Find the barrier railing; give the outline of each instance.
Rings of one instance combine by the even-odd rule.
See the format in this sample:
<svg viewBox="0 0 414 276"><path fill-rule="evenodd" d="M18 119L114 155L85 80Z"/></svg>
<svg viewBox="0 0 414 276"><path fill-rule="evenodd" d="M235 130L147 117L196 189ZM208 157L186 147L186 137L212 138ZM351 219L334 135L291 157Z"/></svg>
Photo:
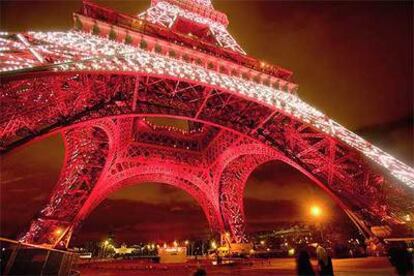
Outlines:
<svg viewBox="0 0 414 276"><path fill-rule="evenodd" d="M22 243L12 240L0 237L0 264L1 266L0 275L60 275L58 276L70 275L74 265L77 263L78 258L78 254L71 252L53 249L41 246Z"/></svg>

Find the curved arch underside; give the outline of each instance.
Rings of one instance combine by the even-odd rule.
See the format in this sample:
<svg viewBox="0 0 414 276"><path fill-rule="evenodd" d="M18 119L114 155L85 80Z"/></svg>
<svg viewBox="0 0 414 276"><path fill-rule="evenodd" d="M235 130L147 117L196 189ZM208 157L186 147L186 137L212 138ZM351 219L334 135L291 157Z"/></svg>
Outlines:
<svg viewBox="0 0 414 276"><path fill-rule="evenodd" d="M1 85L1 146L6 151L43 135L56 131L63 131L66 149L65 164L60 179L48 205L33 223L23 240L33 243L42 243L56 245L61 242L67 243L74 228L107 193L128 179L149 174L166 177L180 187L190 189L202 206L213 228L222 231L231 231L233 239L240 242L244 240L244 222L241 196L245 182L251 171L264 160L279 159L294 166L311 177L337 198L368 226L380 223L399 224L403 215L413 210L413 191L363 156L360 152L319 129L317 125L313 125L287 113L283 108L277 108L226 89L197 82L145 73L127 74L75 72L67 73L36 74L4 79ZM191 122L188 131L158 127L147 122L142 118L152 116L180 118ZM65 230L62 235L57 236L52 234L57 227Z"/></svg>

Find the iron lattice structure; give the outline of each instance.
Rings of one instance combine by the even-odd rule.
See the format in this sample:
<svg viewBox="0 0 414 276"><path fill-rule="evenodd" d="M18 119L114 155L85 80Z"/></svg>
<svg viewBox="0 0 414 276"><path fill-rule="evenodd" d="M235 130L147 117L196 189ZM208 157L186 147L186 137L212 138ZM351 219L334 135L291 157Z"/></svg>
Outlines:
<svg viewBox="0 0 414 276"><path fill-rule="evenodd" d="M75 29L67 32L0 33L1 102L0 145L3 152L56 132L62 133L66 151L64 165L58 182L48 204L32 222L29 230L21 239L27 243L68 247L71 235L93 209L111 193L127 185L145 182L162 182L186 190L201 206L214 232L228 232L234 242L246 242L243 192L248 176L257 166L272 160L281 160L306 175L329 194L345 211L363 233L372 235L371 226L384 225L395 227L404 224L402 217L413 212L414 170L340 125L301 100L296 94L297 86L290 81L292 73L278 66L269 65L248 56L227 31L227 16L213 9L209 0L154 0L147 11L137 16L129 16L84 0L81 10L74 14ZM188 129L160 126L152 122L151 117L165 117L188 122Z"/></svg>

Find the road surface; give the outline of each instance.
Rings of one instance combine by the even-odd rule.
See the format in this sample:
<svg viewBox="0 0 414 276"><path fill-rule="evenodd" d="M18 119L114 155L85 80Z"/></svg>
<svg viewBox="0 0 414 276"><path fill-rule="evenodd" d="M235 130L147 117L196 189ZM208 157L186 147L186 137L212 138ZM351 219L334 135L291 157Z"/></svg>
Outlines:
<svg viewBox="0 0 414 276"><path fill-rule="evenodd" d="M157 265L150 267L146 267L147 265L134 265L134 261L120 262L115 261L99 267L87 267L81 266L78 268L82 276L90 276L95 275L108 276L123 275L127 276L156 275L192 275L196 268L195 265ZM205 266L208 275L295 275L295 260L290 257L285 259L273 259L261 261L262 260L255 261L249 265L241 265L233 267L225 266ZM333 263L335 275L341 276L350 275L348 276L371 275L375 276L388 275L396 275L393 268L385 257L370 257L366 258L342 259L334 259ZM316 270L316 261L312 261L313 264Z"/></svg>

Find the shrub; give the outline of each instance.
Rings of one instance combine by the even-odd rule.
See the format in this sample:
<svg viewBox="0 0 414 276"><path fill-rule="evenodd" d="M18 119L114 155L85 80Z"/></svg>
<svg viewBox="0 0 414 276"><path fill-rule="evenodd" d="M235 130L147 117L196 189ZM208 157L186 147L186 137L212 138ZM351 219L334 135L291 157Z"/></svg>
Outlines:
<svg viewBox="0 0 414 276"><path fill-rule="evenodd" d="M162 51L162 47L160 45L156 44L154 48L154 50L156 53L160 53Z"/></svg>
<svg viewBox="0 0 414 276"><path fill-rule="evenodd" d="M113 30L113 29L112 27L109 33L108 38L111 40L116 40L117 36L116 32Z"/></svg>
<svg viewBox="0 0 414 276"><path fill-rule="evenodd" d="M126 34L125 40L125 44L131 44L133 39L132 38L129 34Z"/></svg>
<svg viewBox="0 0 414 276"><path fill-rule="evenodd" d="M80 30L84 29L83 28L83 25L81 21L77 15L75 18L75 29Z"/></svg>
<svg viewBox="0 0 414 276"><path fill-rule="evenodd" d="M97 35L101 34L100 33L100 29L99 26L95 23L92 29L92 34Z"/></svg>
<svg viewBox="0 0 414 276"><path fill-rule="evenodd" d="M142 49L146 49L148 45L146 41L143 39L140 41L140 48Z"/></svg>
<svg viewBox="0 0 414 276"><path fill-rule="evenodd" d="M187 62L189 62L190 61L190 57L186 54L185 53L182 57L183 60Z"/></svg>
<svg viewBox="0 0 414 276"><path fill-rule="evenodd" d="M176 52L173 50L169 50L169 56L175 58L176 56Z"/></svg>
<svg viewBox="0 0 414 276"><path fill-rule="evenodd" d="M202 61L200 58L197 58L196 61L195 61L197 65L202 65L203 62Z"/></svg>

